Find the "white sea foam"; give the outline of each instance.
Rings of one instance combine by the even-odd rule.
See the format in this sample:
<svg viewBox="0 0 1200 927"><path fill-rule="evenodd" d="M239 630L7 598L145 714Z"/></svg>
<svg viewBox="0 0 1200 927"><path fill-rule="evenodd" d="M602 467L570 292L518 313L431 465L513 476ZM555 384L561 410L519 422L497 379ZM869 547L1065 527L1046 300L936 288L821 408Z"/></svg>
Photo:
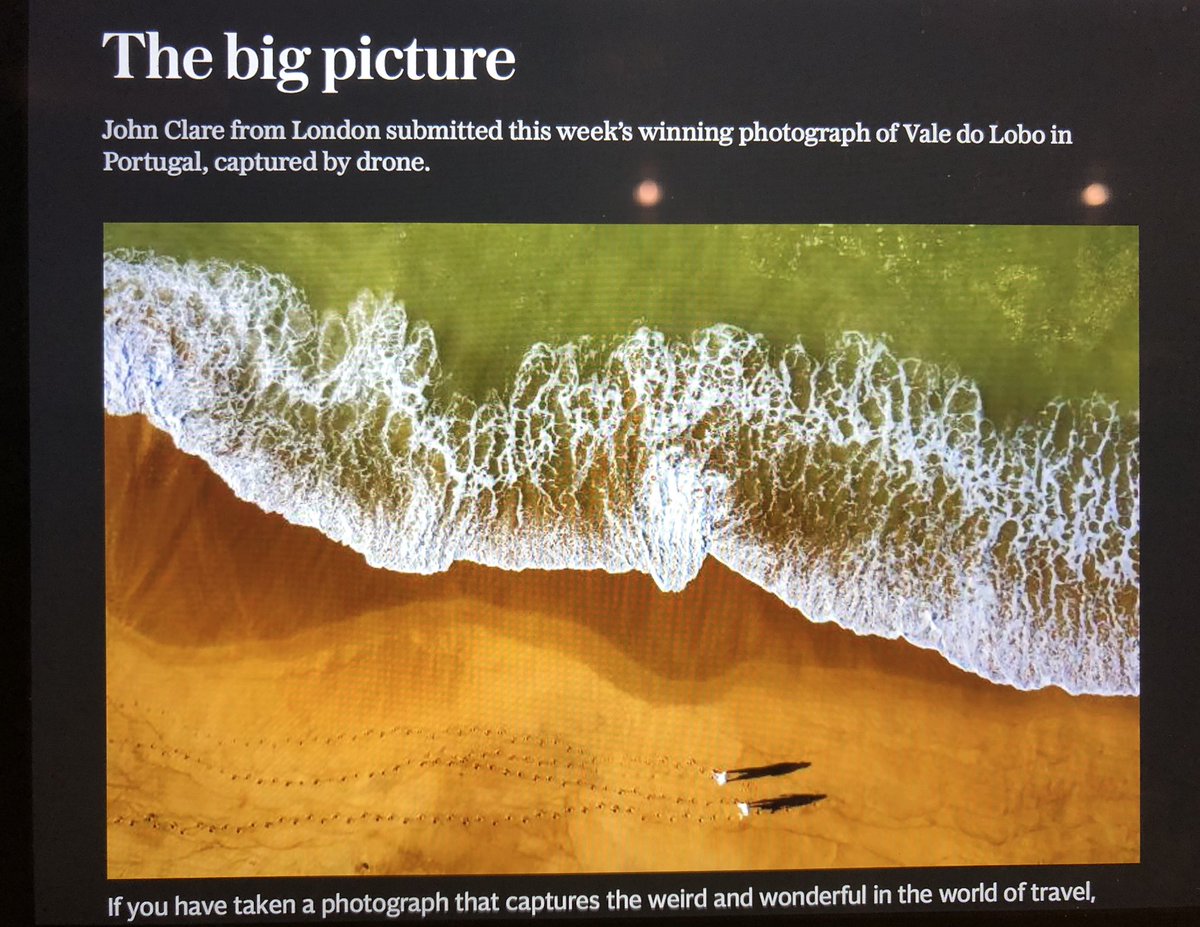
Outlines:
<svg viewBox="0 0 1200 927"><path fill-rule="evenodd" d="M415 573L438 572L463 559L508 569L565 568L643 571L667 591L683 589L711 555L814 619L935 649L959 667L1022 689L1056 685L1074 693L1136 693L1139 688L1139 502L1138 423L1099 398L1053 402L1028 424L1001 432L985 416L979 389L968 380L926 362L896 357L883 341L850 332L818 359L797 342L775 355L763 338L730 326L707 327L683 343L644 327L613 343L536 344L527 351L508 394L478 401L450 394L440 377L434 332L390 299L363 293L341 317L318 318L288 279L251 266L176 261L146 253L114 252L105 258L105 404L111 414L143 413L185 451L202 457L242 498L353 547L374 566Z"/></svg>

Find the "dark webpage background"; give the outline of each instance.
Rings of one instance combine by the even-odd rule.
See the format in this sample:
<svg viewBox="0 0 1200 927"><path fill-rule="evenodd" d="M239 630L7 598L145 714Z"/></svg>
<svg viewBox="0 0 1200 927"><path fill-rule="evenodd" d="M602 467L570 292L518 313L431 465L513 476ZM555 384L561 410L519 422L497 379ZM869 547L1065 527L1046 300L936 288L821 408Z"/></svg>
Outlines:
<svg viewBox="0 0 1200 927"><path fill-rule="evenodd" d="M1197 327L1194 280L1197 192L1197 25L1185 3L709 3L604 3L256 3L32 4L30 14L29 194L34 832L37 916L51 922L100 922L108 894L170 899L183 883L105 882L105 780L102 366L100 316L102 225L111 221L346 221L627 222L647 219L630 192L645 175L659 178L667 196L651 217L661 222L1130 224L1140 227L1143 474L1142 834L1141 865L1021 870L908 870L905 880L931 886L1005 877L1092 883L1104 906L1200 905L1200 823L1194 557ZM104 118L145 120L250 121L379 122L516 119L588 124L608 118L637 122L825 125L930 122L1069 127L1076 143L1069 147L882 145L842 147L520 143L381 143L377 149L427 154L433 170L420 174L282 174L185 176L102 173L101 150L244 153L339 148L337 144L103 143ZM510 82L345 82L337 95L278 93L271 81L225 81L222 32L236 31L246 45L271 32L277 45L350 46L365 32L383 44L507 46L517 53L517 74ZM205 81L113 81L114 52L99 45L102 32L147 30L180 49L202 44L215 50L214 76ZM391 881L336 879L271 881L271 894L507 891L512 878ZM743 888L744 877L714 875L530 877L524 892ZM184 894L196 899L264 889L263 883L191 881ZM1109 184L1115 197L1102 209L1081 206L1078 192L1092 180ZM803 885L862 881L870 872L817 873ZM755 876L761 887L798 885L783 874ZM318 51L307 64L315 84Z"/></svg>

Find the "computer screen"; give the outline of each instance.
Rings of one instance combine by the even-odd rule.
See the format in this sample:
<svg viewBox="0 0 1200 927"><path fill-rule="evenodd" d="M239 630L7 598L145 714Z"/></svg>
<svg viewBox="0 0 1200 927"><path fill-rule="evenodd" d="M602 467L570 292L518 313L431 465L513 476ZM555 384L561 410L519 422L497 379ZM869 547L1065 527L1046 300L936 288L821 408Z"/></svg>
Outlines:
<svg viewBox="0 0 1200 927"><path fill-rule="evenodd" d="M797 920L1070 915L1194 909L1198 812L1189 541L1196 325L1185 275L1195 231L1195 14L1182 4L719 3L131 4L85 8L46 0L30 4L29 193L34 911L42 923L267 923L676 918Z"/></svg>

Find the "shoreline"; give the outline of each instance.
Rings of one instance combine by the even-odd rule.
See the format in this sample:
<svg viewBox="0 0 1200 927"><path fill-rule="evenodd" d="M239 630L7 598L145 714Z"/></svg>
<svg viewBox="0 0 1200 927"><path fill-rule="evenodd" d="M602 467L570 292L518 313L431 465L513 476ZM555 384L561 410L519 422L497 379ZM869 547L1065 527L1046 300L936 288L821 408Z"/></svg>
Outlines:
<svg viewBox="0 0 1200 927"><path fill-rule="evenodd" d="M711 560L683 593L664 594L643 574L501 571L465 563L430 577L373 571L352 551L238 500L218 478L140 418L105 419L108 570L109 877L365 873L572 872L1131 862L1139 860L1139 700L1131 697L1072 696L1056 688L1025 692L992 684L902 640L862 637L835 625L811 623L774 596ZM810 764L783 776L717 786L712 769L782 763ZM742 818L735 804L792 794L824 796L802 807Z"/></svg>

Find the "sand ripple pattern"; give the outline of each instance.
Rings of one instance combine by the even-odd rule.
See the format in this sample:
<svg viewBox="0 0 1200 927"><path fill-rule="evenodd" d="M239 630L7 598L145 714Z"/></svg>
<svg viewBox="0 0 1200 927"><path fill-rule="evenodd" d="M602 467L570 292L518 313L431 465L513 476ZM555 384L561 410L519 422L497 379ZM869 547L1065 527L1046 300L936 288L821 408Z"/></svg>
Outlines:
<svg viewBox="0 0 1200 927"><path fill-rule="evenodd" d="M254 266L179 261L147 253L113 252L105 257L105 405L110 414L143 413L187 452L200 456L244 499L350 546L376 567L415 573L441 572L460 559L503 568L639 570L668 592L684 588L711 555L817 621L834 621L859 633L904 638L986 678L1025 689L1056 685L1074 693L1133 694L1139 690L1139 423L1099 397L1057 400L1020 427L1001 430L988 421L977 385L932 363L896 357L883 340L848 332L820 358L797 342L780 348L734 326L714 325L681 342L645 327L615 341L590 340L529 348L508 391L479 401L453 393L443 381L433 330L391 298L364 293L343 313L319 316L289 279Z"/></svg>

